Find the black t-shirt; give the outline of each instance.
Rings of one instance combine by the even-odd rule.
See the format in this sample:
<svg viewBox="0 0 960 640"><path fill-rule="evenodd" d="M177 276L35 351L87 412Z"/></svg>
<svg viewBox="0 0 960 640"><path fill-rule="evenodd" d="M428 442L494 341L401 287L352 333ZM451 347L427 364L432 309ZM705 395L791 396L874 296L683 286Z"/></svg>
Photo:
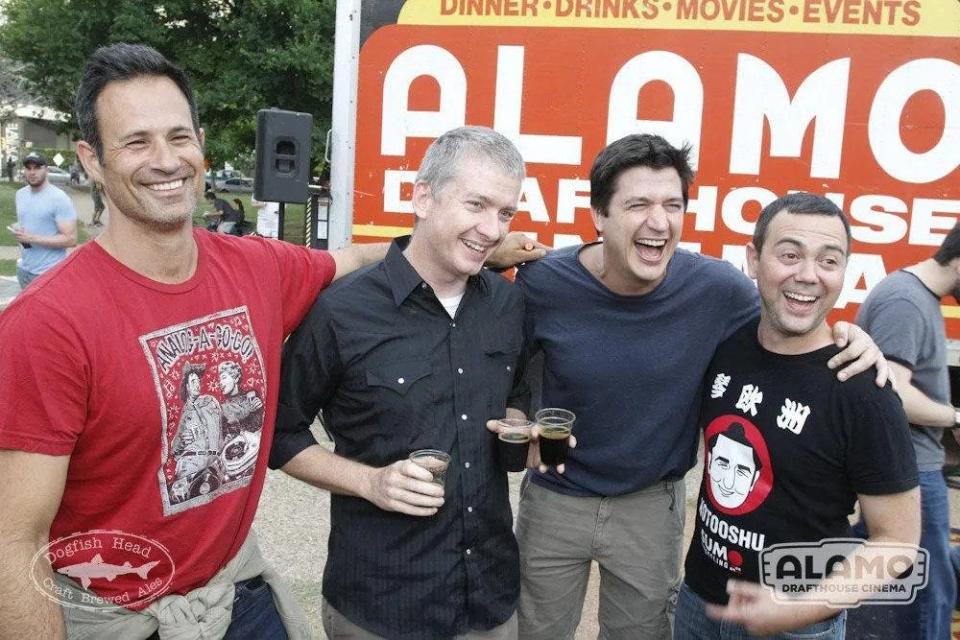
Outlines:
<svg viewBox="0 0 960 640"><path fill-rule="evenodd" d="M873 373L868 372L841 383L825 363L840 350L832 345L803 355L787 356L763 350L757 339L757 321L751 322L719 346L705 378L700 423L706 445L704 476L697 504L694 536L685 563L685 582L707 602L727 604L726 583L731 577L760 583L759 552L773 544L818 541L826 538L851 536L847 517L853 510L857 494L880 495L899 493L917 486L917 472L907 420L898 397L889 384L882 390L875 385Z"/></svg>
<svg viewBox="0 0 960 640"><path fill-rule="evenodd" d="M240 222L240 216L237 210L224 200L218 198L213 201L213 207L223 215L222 222Z"/></svg>

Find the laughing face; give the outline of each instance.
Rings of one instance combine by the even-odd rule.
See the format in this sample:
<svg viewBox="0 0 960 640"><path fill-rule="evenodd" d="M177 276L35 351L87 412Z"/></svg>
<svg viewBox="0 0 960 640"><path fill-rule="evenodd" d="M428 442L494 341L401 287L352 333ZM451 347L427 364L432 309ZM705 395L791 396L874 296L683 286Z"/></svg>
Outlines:
<svg viewBox="0 0 960 640"><path fill-rule="evenodd" d="M769 223L761 251L757 252L753 242L747 245L748 271L756 279L761 299L761 322L758 335L766 348L782 353L803 353L831 342L830 331L824 319L836 302L842 289L847 258L848 241L842 221L839 217L816 214L796 214L781 210Z"/></svg>
<svg viewBox="0 0 960 640"><path fill-rule="evenodd" d="M415 266L422 277L436 285L445 285L465 281L467 277L478 273L489 256L499 245L507 233L518 202L521 185L519 178L506 172L497 164L484 157L468 156L460 161L460 168L438 193L434 193L426 182L418 182L414 189L414 206L417 217L417 224L409 249L414 259Z"/></svg>
<svg viewBox="0 0 960 640"><path fill-rule="evenodd" d="M658 169L639 165L626 170L618 176L615 190L611 197L606 217L592 211L595 225L603 237L603 281L614 292L626 295L639 295L649 293L664 280L667 267L679 241L682 228L684 208L681 179L674 168Z"/></svg>
<svg viewBox="0 0 960 640"><path fill-rule="evenodd" d="M187 100L172 80L162 76L140 76L129 80L110 82L99 96L96 103L98 127L104 150L102 162L85 142L78 145L78 150L95 180L103 184L110 210L132 221L163 231L178 229L191 224L191 216L196 209L203 183L202 133L194 130Z"/></svg>

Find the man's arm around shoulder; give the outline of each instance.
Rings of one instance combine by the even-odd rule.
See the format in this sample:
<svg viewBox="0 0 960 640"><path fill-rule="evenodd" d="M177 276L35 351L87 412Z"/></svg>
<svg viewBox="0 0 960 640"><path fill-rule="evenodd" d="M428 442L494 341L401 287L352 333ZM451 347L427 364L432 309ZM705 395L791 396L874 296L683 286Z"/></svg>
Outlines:
<svg viewBox="0 0 960 640"><path fill-rule="evenodd" d="M37 567L30 566L33 557L48 542L50 525L59 507L63 492L70 456L55 456L0 449L0 539L3 543L0 547L0 640L21 640L25 638L41 638L54 640L66 637L61 608L37 588L31 576L36 575L43 582L53 579L53 572L44 555L39 558Z"/></svg>
<svg viewBox="0 0 960 640"><path fill-rule="evenodd" d="M333 279L336 280L364 266L382 260L385 256L390 243L375 243L371 244L352 244L347 247L330 251L336 265L336 272Z"/></svg>

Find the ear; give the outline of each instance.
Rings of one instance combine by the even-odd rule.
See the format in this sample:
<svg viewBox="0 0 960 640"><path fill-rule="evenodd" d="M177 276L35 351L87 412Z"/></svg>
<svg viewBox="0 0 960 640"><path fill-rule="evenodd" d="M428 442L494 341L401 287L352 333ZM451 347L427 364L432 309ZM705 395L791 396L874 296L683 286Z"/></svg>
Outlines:
<svg viewBox="0 0 960 640"><path fill-rule="evenodd" d="M603 226L606 216L600 214L595 208L591 207L591 216L596 230L599 236L603 236Z"/></svg>
<svg viewBox="0 0 960 640"><path fill-rule="evenodd" d="M433 195L430 186L425 181L419 181L414 184L412 201L414 212L418 220L426 219L428 215L433 202Z"/></svg>
<svg viewBox="0 0 960 640"><path fill-rule="evenodd" d="M81 140L77 142L76 149L77 155L87 174L95 182L103 183L103 172L102 167L95 151L86 141Z"/></svg>
<svg viewBox="0 0 960 640"><path fill-rule="evenodd" d="M205 149L205 131L202 127L198 129L198 137L201 148L201 149Z"/></svg>
<svg viewBox="0 0 960 640"><path fill-rule="evenodd" d="M755 279L757 278L757 268L759 260L759 253L754 245L752 241L746 245L746 261L747 271L750 278Z"/></svg>

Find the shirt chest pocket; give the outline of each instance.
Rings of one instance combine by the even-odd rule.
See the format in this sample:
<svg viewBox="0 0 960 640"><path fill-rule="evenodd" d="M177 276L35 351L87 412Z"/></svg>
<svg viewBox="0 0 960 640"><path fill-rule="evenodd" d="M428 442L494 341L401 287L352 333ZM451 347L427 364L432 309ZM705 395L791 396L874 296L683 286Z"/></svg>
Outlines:
<svg viewBox="0 0 960 640"><path fill-rule="evenodd" d="M390 430L397 429L416 432L430 431L435 428L436 403L437 395L430 362L424 359L402 361L368 369L365 373L366 391L369 396L369 406L376 415L375 421Z"/></svg>

